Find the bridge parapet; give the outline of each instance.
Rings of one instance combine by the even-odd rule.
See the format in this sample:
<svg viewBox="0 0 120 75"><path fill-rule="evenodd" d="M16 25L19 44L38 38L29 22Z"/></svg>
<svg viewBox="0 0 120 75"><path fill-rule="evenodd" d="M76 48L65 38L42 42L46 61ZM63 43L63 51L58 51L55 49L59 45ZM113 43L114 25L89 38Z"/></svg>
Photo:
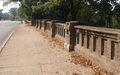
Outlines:
<svg viewBox="0 0 120 75"><path fill-rule="evenodd" d="M40 19L38 20L32 20L34 21L34 25L39 28L39 29L43 31L47 31L47 32L52 38L54 37L58 39L59 40L64 43L64 48L65 48L69 51L75 51L79 54L87 58L97 65L104 68L104 69L109 70L115 74L116 75L119 73L120 67L120 30L118 29L103 28L97 27L88 26L84 23L83 23L76 21L71 21L64 23L65 22L58 20L54 20Z"/></svg>
<svg viewBox="0 0 120 75"><path fill-rule="evenodd" d="M120 63L120 30L116 29L104 28L96 27L86 26L80 25L78 26L74 26L74 27L76 30L76 42L75 51L80 54L94 62L96 64L106 69L108 69L113 72L115 73L119 72L120 69L117 68L120 68L119 61Z"/></svg>

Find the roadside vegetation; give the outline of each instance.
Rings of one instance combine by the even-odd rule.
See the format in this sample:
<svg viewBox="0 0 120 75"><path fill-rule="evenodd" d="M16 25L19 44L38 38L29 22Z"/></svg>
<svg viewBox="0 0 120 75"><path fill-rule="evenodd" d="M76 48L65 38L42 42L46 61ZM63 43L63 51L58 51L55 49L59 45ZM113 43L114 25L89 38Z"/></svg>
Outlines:
<svg viewBox="0 0 120 75"><path fill-rule="evenodd" d="M68 21L74 21L74 20L86 23L91 26L96 26L110 28L120 28L120 4L118 0L8 0L10 1L3 4L6 5L11 2L15 2L20 1L20 8L21 13L24 17L28 17L32 16L34 18L39 18L54 19Z"/></svg>
<svg viewBox="0 0 120 75"><path fill-rule="evenodd" d="M9 15L10 13L9 18L11 20L19 20L20 18L20 10L17 8L11 8L9 11Z"/></svg>
<svg viewBox="0 0 120 75"><path fill-rule="evenodd" d="M0 20L20 20L20 12L18 8L12 8L8 11L10 12L4 13L2 13L3 10L1 8L0 13Z"/></svg>

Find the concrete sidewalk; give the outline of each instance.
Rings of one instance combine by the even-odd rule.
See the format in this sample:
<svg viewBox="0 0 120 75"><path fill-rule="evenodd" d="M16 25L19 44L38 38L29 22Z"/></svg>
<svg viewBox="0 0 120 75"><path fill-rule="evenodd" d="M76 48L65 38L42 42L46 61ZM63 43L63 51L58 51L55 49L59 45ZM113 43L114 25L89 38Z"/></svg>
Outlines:
<svg viewBox="0 0 120 75"><path fill-rule="evenodd" d="M23 24L18 27L18 28L14 33L8 42L5 47L0 54L0 75L68 75L68 73L72 74L74 72L80 72L81 74L88 75L92 70L89 68L80 67L69 62L68 59L70 59L70 56L68 52L63 50L61 50L57 45L54 49L50 48L50 46L52 43L47 40L41 35L40 34L35 28L29 25Z"/></svg>

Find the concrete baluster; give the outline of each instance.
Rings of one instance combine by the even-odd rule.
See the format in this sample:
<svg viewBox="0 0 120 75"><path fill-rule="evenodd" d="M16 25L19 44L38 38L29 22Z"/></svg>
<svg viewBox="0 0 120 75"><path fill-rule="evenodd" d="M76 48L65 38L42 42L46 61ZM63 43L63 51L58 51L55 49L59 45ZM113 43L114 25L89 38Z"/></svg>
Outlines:
<svg viewBox="0 0 120 75"><path fill-rule="evenodd" d="M56 25L56 34L58 34L58 29Z"/></svg>
<svg viewBox="0 0 120 75"><path fill-rule="evenodd" d="M59 37L60 35L60 25L59 27Z"/></svg>
<svg viewBox="0 0 120 75"><path fill-rule="evenodd" d="M98 38L96 41L96 45L97 43L96 47L97 45L96 49L97 47L96 52L99 54L97 55L101 55L101 49L102 51L101 47L102 43L101 45L102 39L103 38L99 37Z"/></svg>
<svg viewBox="0 0 120 75"><path fill-rule="evenodd" d="M118 45L116 45L116 46L115 49L116 47L115 52L115 60L120 61L120 34L118 34L117 38L118 36Z"/></svg>
<svg viewBox="0 0 120 75"><path fill-rule="evenodd" d="M106 49L108 50L105 51L105 55L107 58L107 59L111 60L111 47L112 43L111 45L111 39L107 39L107 48Z"/></svg>
<svg viewBox="0 0 120 75"><path fill-rule="evenodd" d="M62 29L60 25L60 37L62 34Z"/></svg>
<svg viewBox="0 0 120 75"><path fill-rule="evenodd" d="M76 30L76 45L79 44L79 30Z"/></svg>
<svg viewBox="0 0 120 75"><path fill-rule="evenodd" d="M63 28L62 26L61 36L63 37Z"/></svg>
<svg viewBox="0 0 120 75"><path fill-rule="evenodd" d="M60 37L61 30L60 25L59 28L59 35Z"/></svg>
<svg viewBox="0 0 120 75"><path fill-rule="evenodd" d="M59 34L59 25L58 27L58 36Z"/></svg>
<svg viewBox="0 0 120 75"><path fill-rule="evenodd" d="M120 43L116 42L114 44L115 47L114 48L115 53L114 60L117 61L118 61L118 58L120 57L117 56L119 52L118 49L119 51L118 47L119 48L118 44Z"/></svg>
<svg viewBox="0 0 120 75"><path fill-rule="evenodd" d="M83 33L79 32L79 45L82 46L82 34Z"/></svg>
<svg viewBox="0 0 120 75"><path fill-rule="evenodd" d="M90 52L93 52L93 48L94 42L94 35L91 35L90 40Z"/></svg>
<svg viewBox="0 0 120 75"><path fill-rule="evenodd" d="M118 48L116 52L117 52L116 58L117 56L117 61L120 61L120 40L118 43Z"/></svg>
<svg viewBox="0 0 120 75"><path fill-rule="evenodd" d="M84 48L87 48L87 31L85 31L84 40L83 38L84 42Z"/></svg>

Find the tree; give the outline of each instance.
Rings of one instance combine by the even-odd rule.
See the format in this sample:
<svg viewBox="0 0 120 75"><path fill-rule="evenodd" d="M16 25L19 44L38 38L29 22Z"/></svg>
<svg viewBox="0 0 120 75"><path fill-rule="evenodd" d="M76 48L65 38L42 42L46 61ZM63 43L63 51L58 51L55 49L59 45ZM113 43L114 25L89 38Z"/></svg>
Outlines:
<svg viewBox="0 0 120 75"><path fill-rule="evenodd" d="M37 5L37 1L40 1L38 0L33 0L35 1L31 0L22 0L20 4L20 8L19 8L22 15L26 17L29 17L33 15L32 11L33 13L32 8L32 7Z"/></svg>
<svg viewBox="0 0 120 75"><path fill-rule="evenodd" d="M45 16L43 17L48 17L44 15L50 15L49 18L52 19L54 15L54 18L62 19L66 21L68 17L69 14L71 17L70 19L73 20L77 19L76 18L77 12L78 14L79 9L82 9L86 3L86 1L82 0L78 1L80 0L45 0L47 1L40 0L37 4L37 6L33 6L33 8L32 8L35 14L35 12L43 13L41 14ZM57 16L59 17L56 17Z"/></svg>
<svg viewBox="0 0 120 75"><path fill-rule="evenodd" d="M17 8L11 8L9 11L10 16L9 17L10 20L15 20L19 18L20 18L20 10Z"/></svg>
<svg viewBox="0 0 120 75"><path fill-rule="evenodd" d="M9 14L13 14L15 17L17 14L17 9L19 8L12 8L9 10Z"/></svg>
<svg viewBox="0 0 120 75"><path fill-rule="evenodd" d="M58 19L66 21L73 20L77 20L83 22L88 23L88 25L96 26L105 27L109 25L111 26L109 27L115 27L119 26L120 21L119 17L120 19L120 6L118 2L117 4L117 0L33 0L35 1L31 0L11 0L8 2L15 2L19 1L21 2L20 5L20 14L21 14L26 17L28 18L28 17L32 16L32 17L37 19L41 18L44 19L42 18L51 19ZM113 24L114 23L116 24Z"/></svg>
<svg viewBox="0 0 120 75"><path fill-rule="evenodd" d="M0 21L2 18L2 11L4 10L0 9Z"/></svg>
<svg viewBox="0 0 120 75"><path fill-rule="evenodd" d="M120 17L120 4L116 4L114 11L115 15Z"/></svg>
<svg viewBox="0 0 120 75"><path fill-rule="evenodd" d="M9 19L11 20L15 20L14 15L10 14L12 15L9 15Z"/></svg>
<svg viewBox="0 0 120 75"><path fill-rule="evenodd" d="M3 13L3 16L2 16L4 20L8 20L9 18L9 14L7 13Z"/></svg>
<svg viewBox="0 0 120 75"><path fill-rule="evenodd" d="M17 15L15 16L15 20L19 19L21 17Z"/></svg>

